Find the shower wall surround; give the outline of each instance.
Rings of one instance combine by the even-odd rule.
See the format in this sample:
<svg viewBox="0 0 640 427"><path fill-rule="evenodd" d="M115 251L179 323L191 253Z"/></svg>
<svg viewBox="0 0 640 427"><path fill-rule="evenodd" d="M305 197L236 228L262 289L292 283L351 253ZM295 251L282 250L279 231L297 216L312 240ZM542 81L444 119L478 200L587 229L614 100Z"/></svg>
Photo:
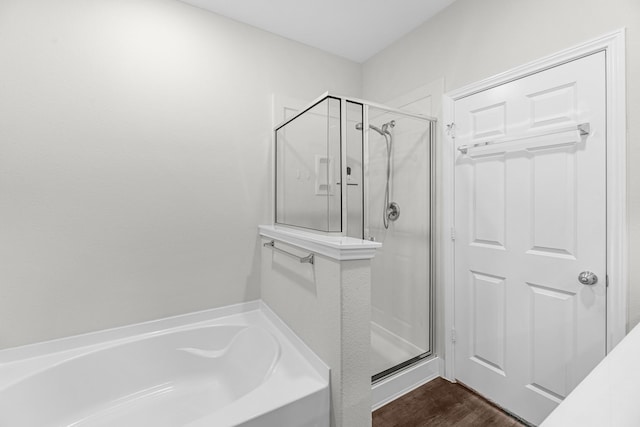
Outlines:
<svg viewBox="0 0 640 427"><path fill-rule="evenodd" d="M173 0L65 0L3 0L0 4L0 214L3 235L0 241L0 348L4 348L260 298L260 261L255 226L270 221L269 193L272 93L284 93L307 100L326 90L359 95L360 65Z"/></svg>

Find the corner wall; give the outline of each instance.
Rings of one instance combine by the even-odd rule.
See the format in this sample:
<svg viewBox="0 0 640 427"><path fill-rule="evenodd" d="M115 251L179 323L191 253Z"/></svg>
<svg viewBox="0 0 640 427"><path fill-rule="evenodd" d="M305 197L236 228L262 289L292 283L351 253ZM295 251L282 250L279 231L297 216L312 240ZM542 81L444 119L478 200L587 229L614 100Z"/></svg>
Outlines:
<svg viewBox="0 0 640 427"><path fill-rule="evenodd" d="M269 193L272 93L312 100L327 90L360 96L360 65L173 0L3 0L0 4L0 266L0 348L4 348L256 299L260 296L257 224L270 222Z"/></svg>
<svg viewBox="0 0 640 427"><path fill-rule="evenodd" d="M371 259L340 261L316 254L314 264L301 264L298 260L278 253L269 248L262 248L261 295L264 302L330 367L331 407L331 427L363 427L371 425L370 321L371 317ZM278 241L276 246L300 256L307 255L305 251Z"/></svg>

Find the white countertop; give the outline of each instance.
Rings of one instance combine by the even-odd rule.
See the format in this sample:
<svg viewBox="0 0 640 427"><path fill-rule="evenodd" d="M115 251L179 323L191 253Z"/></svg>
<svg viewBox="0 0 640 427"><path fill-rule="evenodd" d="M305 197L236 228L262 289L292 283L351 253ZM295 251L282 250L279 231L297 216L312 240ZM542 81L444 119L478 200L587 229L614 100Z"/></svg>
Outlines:
<svg viewBox="0 0 640 427"><path fill-rule="evenodd" d="M640 327L637 326L622 340L542 423L540 427L569 427L573 426L588 427L640 427Z"/></svg>

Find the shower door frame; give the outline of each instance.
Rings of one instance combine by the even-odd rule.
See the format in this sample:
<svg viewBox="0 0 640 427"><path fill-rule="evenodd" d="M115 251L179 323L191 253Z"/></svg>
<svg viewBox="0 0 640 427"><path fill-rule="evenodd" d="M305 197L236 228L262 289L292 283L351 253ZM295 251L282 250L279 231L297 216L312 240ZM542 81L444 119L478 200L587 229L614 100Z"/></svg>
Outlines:
<svg viewBox="0 0 640 427"><path fill-rule="evenodd" d="M388 378L427 359L435 354L434 346L436 341L434 335L436 330L435 299L436 262L435 257L437 245L436 232L436 213L435 206L437 190L436 183L436 140L437 118L431 116L408 112L404 110L355 98L341 97L342 101L341 111L342 135L345 135L345 144L342 174L346 177L346 146L348 142L346 138L346 103L351 102L363 105L363 129L368 129L369 123L369 108L373 108L390 113L425 121L429 127L429 144L428 148L429 158L429 193L428 197L429 203L428 213L429 217L429 236L427 244L429 253L428 266L429 270L428 279L428 299L429 309L428 350L416 356L373 375L371 384L375 384ZM368 156L369 152L369 132L363 131L363 211L362 239L365 239L364 231L369 229L369 210L364 208L369 206L368 193L365 188L368 184L369 168ZM346 199L346 181L343 190L343 216L348 210L348 205ZM344 215L343 220L346 225L346 219Z"/></svg>

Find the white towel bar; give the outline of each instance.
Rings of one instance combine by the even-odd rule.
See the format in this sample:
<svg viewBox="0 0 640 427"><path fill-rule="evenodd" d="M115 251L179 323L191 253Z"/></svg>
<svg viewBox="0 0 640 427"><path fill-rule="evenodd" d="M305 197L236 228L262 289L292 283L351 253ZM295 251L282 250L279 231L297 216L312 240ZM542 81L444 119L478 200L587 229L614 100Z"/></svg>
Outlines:
<svg viewBox="0 0 640 427"><path fill-rule="evenodd" d="M314 263L314 254L312 253L304 257L300 257L296 255L279 248L275 246L275 242L276 241L272 240L271 241L263 244L264 247L269 247L275 251L280 253L285 254L291 257L298 259L300 263L309 263L313 265Z"/></svg>
<svg viewBox="0 0 640 427"><path fill-rule="evenodd" d="M541 137L574 130L579 132L581 137L590 135L590 123L582 123L574 126L542 132L537 134L526 135L518 137L502 139L503 140L487 141L481 142L469 145L462 145L456 148L463 154L467 154L469 149L491 145L517 141Z"/></svg>

